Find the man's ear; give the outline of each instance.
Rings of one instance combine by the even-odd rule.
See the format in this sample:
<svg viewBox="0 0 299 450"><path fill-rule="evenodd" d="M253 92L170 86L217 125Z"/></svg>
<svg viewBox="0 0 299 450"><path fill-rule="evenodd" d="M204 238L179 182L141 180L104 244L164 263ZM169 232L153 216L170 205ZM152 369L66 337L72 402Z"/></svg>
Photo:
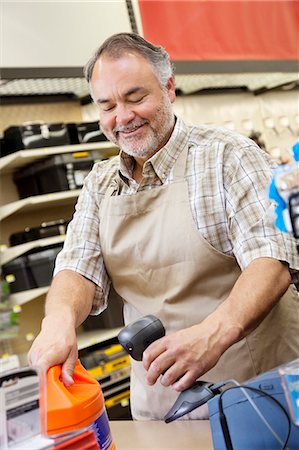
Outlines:
<svg viewBox="0 0 299 450"><path fill-rule="evenodd" d="M175 100L176 99L175 86L175 81L173 76L171 76L168 80L166 86L169 98L172 104Z"/></svg>

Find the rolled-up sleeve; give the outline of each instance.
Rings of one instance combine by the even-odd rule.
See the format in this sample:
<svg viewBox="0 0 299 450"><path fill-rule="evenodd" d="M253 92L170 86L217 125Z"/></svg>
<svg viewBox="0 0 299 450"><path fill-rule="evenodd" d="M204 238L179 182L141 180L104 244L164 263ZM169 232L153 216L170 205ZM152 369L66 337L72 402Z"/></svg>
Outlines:
<svg viewBox="0 0 299 450"><path fill-rule="evenodd" d="M275 221L274 204L268 198L268 190L272 172L267 156L257 147L251 145L234 154L237 159L227 167L226 200L226 205L228 216L229 237L233 245L233 252L241 268L246 268L252 260L261 257L268 257L277 259L288 263L291 269L299 270L299 260L295 240L291 234L280 232L274 225Z"/></svg>
<svg viewBox="0 0 299 450"><path fill-rule="evenodd" d="M99 203L101 197L96 190L99 189L97 178L97 172L94 168L86 178L77 202L74 215L72 220L69 224L66 237L62 251L58 254L55 266L54 275L65 269L75 271L96 284L96 292L91 313L95 315L101 312L106 308L110 285L110 281L105 266L102 254L100 242Z"/></svg>

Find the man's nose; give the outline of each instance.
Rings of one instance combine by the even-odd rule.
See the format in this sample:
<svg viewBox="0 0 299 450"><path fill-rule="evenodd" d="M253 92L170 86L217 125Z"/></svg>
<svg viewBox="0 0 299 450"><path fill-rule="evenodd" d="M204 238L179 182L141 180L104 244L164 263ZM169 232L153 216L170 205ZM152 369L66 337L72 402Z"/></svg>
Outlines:
<svg viewBox="0 0 299 450"><path fill-rule="evenodd" d="M132 121L134 119L135 115L135 114L130 106L125 105L121 105L117 107L116 114L116 121L118 125L125 125Z"/></svg>

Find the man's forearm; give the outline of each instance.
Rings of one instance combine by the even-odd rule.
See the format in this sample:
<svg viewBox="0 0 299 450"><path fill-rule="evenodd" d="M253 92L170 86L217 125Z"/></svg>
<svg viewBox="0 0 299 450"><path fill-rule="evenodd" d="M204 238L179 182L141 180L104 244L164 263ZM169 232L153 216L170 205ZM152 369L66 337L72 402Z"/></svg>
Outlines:
<svg viewBox="0 0 299 450"><path fill-rule="evenodd" d="M227 348L235 342L246 336L258 326L280 299L290 285L291 279L288 266L276 260L269 258L258 258L251 263L241 275L235 284L229 296L223 304L215 311L214 315L219 318L221 317L220 322L229 324L224 340L224 344Z"/></svg>
<svg viewBox="0 0 299 450"><path fill-rule="evenodd" d="M56 275L53 280L46 301L45 313L46 317L61 314L65 319L73 324L76 329L86 318L89 314L91 310L96 287L93 283L74 271L67 270L63 270Z"/></svg>

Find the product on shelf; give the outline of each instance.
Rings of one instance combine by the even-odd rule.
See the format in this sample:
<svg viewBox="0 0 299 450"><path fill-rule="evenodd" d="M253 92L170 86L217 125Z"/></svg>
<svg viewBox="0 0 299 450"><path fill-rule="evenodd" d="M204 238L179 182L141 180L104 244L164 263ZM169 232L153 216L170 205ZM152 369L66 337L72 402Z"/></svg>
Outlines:
<svg viewBox="0 0 299 450"><path fill-rule="evenodd" d="M109 418L115 418L132 419L129 405L130 393L130 360L129 356L119 343L109 345L104 347L102 342L80 350L80 359L83 365L87 370L90 375L97 379L101 385Z"/></svg>
<svg viewBox="0 0 299 450"><path fill-rule="evenodd" d="M103 133L97 121L93 122L73 123L67 124L72 144L81 144L96 142L107 141L106 137Z"/></svg>
<svg viewBox="0 0 299 450"><path fill-rule="evenodd" d="M91 169L94 163L101 159L99 151L94 150L92 151L82 151L57 155L51 157L24 167L19 170L12 176L17 188L20 198L25 198L31 196L77 189L82 187L84 179Z"/></svg>
<svg viewBox="0 0 299 450"><path fill-rule="evenodd" d="M12 234L9 237L9 242L10 246L14 246L33 241L45 238L62 235L66 235L66 230L69 220L59 219L59 220L48 222L44 222L38 227L27 227L23 230Z"/></svg>
<svg viewBox="0 0 299 450"><path fill-rule="evenodd" d="M70 144L70 140L69 131L65 123L53 123L49 124L42 122L30 122L17 126L11 126L4 130L4 145L1 153L1 157L23 149L31 149L64 145Z"/></svg>
<svg viewBox="0 0 299 450"><path fill-rule="evenodd" d="M55 261L57 255L62 248L61 244L53 246L45 247L41 250L35 250L35 251L21 256L2 266L3 274L10 283L10 291L13 293L50 285L52 279Z"/></svg>

